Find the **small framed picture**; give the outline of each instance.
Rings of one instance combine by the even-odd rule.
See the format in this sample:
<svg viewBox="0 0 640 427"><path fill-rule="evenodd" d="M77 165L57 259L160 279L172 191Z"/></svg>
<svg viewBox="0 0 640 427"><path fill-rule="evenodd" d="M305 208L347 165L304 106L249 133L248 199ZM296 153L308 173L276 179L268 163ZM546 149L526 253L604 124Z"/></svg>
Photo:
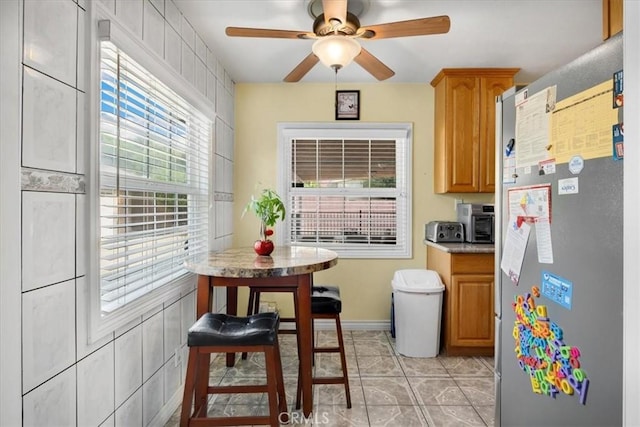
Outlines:
<svg viewBox="0 0 640 427"><path fill-rule="evenodd" d="M360 102L360 90L338 90L336 93L336 109L335 120L359 120Z"/></svg>

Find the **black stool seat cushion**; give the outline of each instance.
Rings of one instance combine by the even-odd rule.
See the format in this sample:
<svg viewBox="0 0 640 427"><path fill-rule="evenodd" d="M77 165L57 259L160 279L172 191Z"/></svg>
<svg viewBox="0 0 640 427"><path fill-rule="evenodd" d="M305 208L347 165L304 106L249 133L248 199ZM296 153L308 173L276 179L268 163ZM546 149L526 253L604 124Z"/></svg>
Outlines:
<svg viewBox="0 0 640 427"><path fill-rule="evenodd" d="M312 313L317 314L337 314L341 313L341 302L339 288L332 286L313 286L311 302Z"/></svg>
<svg viewBox="0 0 640 427"><path fill-rule="evenodd" d="M219 313L208 312L201 316L188 331L188 346L223 346L236 345L240 346L261 345L273 345L276 339L279 323L279 316L276 312L261 313L245 317L240 317Z"/></svg>

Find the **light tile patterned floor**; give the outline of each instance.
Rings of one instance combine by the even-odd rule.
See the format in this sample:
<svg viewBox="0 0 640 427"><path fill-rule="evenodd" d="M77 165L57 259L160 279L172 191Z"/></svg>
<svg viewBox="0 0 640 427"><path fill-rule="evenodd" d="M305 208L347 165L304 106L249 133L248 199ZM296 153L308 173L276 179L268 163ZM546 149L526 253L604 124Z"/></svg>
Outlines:
<svg viewBox="0 0 640 427"><path fill-rule="evenodd" d="M494 391L493 358L479 357L408 358L396 353L394 340L387 331L344 331L352 404L352 408L347 410L343 385L314 385L314 411L310 418L305 420L300 412L293 409L297 379L297 362L295 337L291 335L280 335L287 402L291 410L292 425L339 426L387 426L391 427L426 426L435 427L494 426ZM262 355L253 354L246 360L237 362L233 368L225 368L223 356L216 357L211 363L211 383L246 383L264 378L264 363ZM213 397L210 403L210 413L243 414L267 413L267 395L244 395ZM315 375L339 375L340 367L338 354L318 354L315 363ZM318 344L331 345L335 339L335 331L317 331ZM179 408L165 426L174 427L179 426Z"/></svg>

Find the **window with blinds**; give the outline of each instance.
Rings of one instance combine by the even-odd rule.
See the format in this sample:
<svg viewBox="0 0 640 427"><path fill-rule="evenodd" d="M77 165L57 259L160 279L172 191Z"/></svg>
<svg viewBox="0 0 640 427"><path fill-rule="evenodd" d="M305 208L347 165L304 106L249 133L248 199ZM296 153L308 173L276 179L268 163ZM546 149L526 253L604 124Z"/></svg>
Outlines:
<svg viewBox="0 0 640 427"><path fill-rule="evenodd" d="M288 244L319 246L338 251L342 257L405 257L410 249L409 201L407 184L408 142L405 138L291 138L287 143L288 148L289 172L286 178L287 188ZM369 131L370 136L375 136L376 131Z"/></svg>
<svg viewBox="0 0 640 427"><path fill-rule="evenodd" d="M212 126L211 121L110 42L101 42L100 53L100 237L100 292L102 313L111 312L186 274L182 266L185 258L207 251L208 221L208 172L209 144Z"/></svg>

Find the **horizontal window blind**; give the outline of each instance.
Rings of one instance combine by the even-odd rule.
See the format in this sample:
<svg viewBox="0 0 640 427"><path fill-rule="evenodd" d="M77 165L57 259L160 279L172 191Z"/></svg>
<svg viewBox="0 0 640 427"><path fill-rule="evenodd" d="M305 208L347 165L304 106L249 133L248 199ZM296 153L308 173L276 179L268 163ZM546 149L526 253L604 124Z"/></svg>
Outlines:
<svg viewBox="0 0 640 427"><path fill-rule="evenodd" d="M378 248L387 254L395 248L404 248L407 244L406 225L407 219L405 166L405 145L395 139L290 139L290 166L288 199L289 239L292 244L314 245L318 244L331 249L339 249L347 253L350 249L359 252Z"/></svg>
<svg viewBox="0 0 640 427"><path fill-rule="evenodd" d="M211 122L177 94L136 63L110 42L101 42L100 117L100 221L101 228L100 253L101 306L102 312L110 312L186 274L182 264L186 258L207 251L208 222L209 142L211 138Z"/></svg>

